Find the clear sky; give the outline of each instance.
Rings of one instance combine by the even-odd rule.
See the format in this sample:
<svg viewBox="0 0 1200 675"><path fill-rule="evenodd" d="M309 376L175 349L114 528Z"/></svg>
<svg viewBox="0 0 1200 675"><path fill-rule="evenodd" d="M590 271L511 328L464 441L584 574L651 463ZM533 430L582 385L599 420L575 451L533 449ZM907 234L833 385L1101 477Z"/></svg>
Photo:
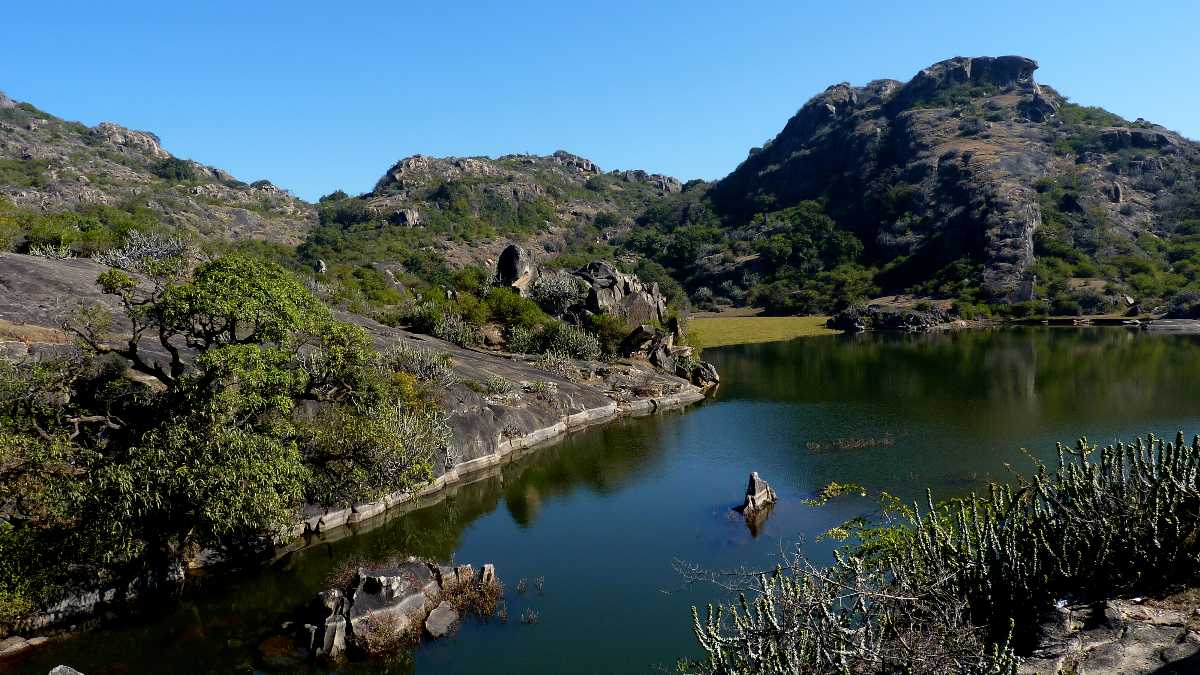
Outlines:
<svg viewBox="0 0 1200 675"><path fill-rule="evenodd" d="M187 2L40 2L10 3L0 33L0 90L57 115L91 124L106 120L157 133L172 153L225 168L245 181L267 178L309 200L340 187L352 193L368 190L390 164L407 155L493 155L566 149L594 160L604 169L641 168L685 178L720 178L744 158L748 149L772 137L806 100L833 82L910 77L922 67L955 55L1021 54L1040 60L1037 78L1083 104L1101 105L1128 118L1144 117L1198 139L1200 130L1200 1L1159 2L924 2L682 1L412 2L201 1Z"/></svg>

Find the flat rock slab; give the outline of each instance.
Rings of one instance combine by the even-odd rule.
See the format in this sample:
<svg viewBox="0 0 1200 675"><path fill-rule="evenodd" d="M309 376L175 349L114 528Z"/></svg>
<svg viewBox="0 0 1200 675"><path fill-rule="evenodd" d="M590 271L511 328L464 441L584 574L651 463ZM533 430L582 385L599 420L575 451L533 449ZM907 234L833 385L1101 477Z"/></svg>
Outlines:
<svg viewBox="0 0 1200 675"><path fill-rule="evenodd" d="M451 628L458 620L459 616L456 610L446 601L442 601L430 614L425 623L425 629L433 638L439 638L448 634Z"/></svg>

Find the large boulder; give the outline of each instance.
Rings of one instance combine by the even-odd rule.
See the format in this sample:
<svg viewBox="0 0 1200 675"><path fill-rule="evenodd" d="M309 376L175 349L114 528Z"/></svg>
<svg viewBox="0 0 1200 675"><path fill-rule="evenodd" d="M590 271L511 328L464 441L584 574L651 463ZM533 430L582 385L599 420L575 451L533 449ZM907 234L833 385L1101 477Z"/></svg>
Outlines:
<svg viewBox="0 0 1200 675"><path fill-rule="evenodd" d="M586 304L586 309L592 313L618 316L630 324L637 324L666 321L668 317L667 302L656 283L645 284L636 275L619 272L612 264L602 261L594 261L574 272L576 276L584 280L588 286Z"/></svg>
<svg viewBox="0 0 1200 675"><path fill-rule="evenodd" d="M496 277L499 284L515 288L524 295L528 294L530 287L537 276L537 272L530 254L520 245L513 243L506 247L499 256Z"/></svg>

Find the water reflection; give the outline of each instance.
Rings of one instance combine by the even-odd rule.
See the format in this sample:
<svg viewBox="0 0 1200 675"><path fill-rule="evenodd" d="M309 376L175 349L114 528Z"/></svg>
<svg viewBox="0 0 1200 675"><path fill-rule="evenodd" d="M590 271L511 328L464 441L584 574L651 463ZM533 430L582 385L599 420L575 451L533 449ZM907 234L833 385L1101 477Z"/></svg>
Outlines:
<svg viewBox="0 0 1200 675"><path fill-rule="evenodd" d="M925 335L860 335L706 350L723 374L716 400L677 414L621 422L584 432L513 462L414 510L363 523L355 536L331 537L244 577L201 580L182 602L151 616L68 640L14 668L16 672L43 673L62 661L89 673L148 672L247 672L264 666L256 647L318 591L330 570L349 559L407 554L464 562L493 562L512 590L518 578L546 577L545 594L510 595L512 616L531 606L543 617L539 625L465 626L457 637L422 647L411 660L357 665L356 672L641 672L692 651L689 605L713 599L713 589L683 586L671 563L680 558L711 568L772 565L783 548L802 538L810 555L828 555L814 539L824 530L871 508L869 500L841 499L819 509L802 502L830 481L855 482L909 499L921 499L927 486L939 497L965 493L987 480L1008 478L1006 465L1026 462L1021 446L1048 457L1055 442L1087 433L1096 441L1147 432L1200 431L1200 342L1193 336L1150 335L1119 329L1027 329ZM766 521L750 527L736 512L749 471L759 471L781 497Z"/></svg>

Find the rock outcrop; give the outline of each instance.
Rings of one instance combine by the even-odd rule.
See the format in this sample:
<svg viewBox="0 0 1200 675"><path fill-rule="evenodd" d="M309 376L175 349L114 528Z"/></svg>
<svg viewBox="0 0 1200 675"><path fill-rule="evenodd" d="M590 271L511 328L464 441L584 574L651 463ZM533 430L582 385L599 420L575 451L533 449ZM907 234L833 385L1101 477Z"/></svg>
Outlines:
<svg viewBox="0 0 1200 675"><path fill-rule="evenodd" d="M1189 604L1182 607L1177 603L1139 599L1117 599L1099 603L1058 607L1043 625L1039 647L1020 665L1019 672L1025 675L1058 675L1063 672L1084 675L1119 673L1127 675L1196 672L1200 666L1200 634L1197 630L1199 609Z"/></svg>
<svg viewBox="0 0 1200 675"><path fill-rule="evenodd" d="M885 281L903 284L883 291L900 292L961 260L978 266L970 280L984 290L984 300L1018 302L1032 300L1036 234L1041 230L1069 249L1082 240L1115 242L1087 254L1095 258L1118 257L1141 237L1168 237L1184 202L1199 189L1200 147L1165 129L1142 121L1126 122L1109 113L1077 106L1035 79L1036 61L1020 56L955 57L921 70L908 83L881 79L862 86L835 84L806 103L771 142L752 151L741 165L707 191L713 206L725 221L737 225L749 222L769 204L772 211L814 199L824 199L838 222L861 240L867 265L897 264ZM1056 212L1051 228L1045 228L1046 192L1052 185L1068 185L1070 218ZM713 278L712 286L741 275L740 269ZM746 268L762 277L772 271Z"/></svg>
<svg viewBox="0 0 1200 675"><path fill-rule="evenodd" d="M485 566L486 573L476 574L471 565L461 565L455 568L435 565L411 558L405 561L378 568L359 568L347 589L334 588L321 592L318 597L319 605L325 613L322 625L312 627L304 633L310 636L309 649L315 656L337 661L353 651L369 651L373 636L384 634L392 636L419 636L422 627L431 637L443 637L459 619L458 612L446 598L466 592L471 585L489 585L498 590L494 569L490 564Z"/></svg>
<svg viewBox="0 0 1200 675"><path fill-rule="evenodd" d="M922 309L876 305L868 305L861 307L852 307L837 313L828 319L826 323L827 327L852 333L873 330L896 330L914 332L931 330L948 327L954 319L946 310L936 308Z"/></svg>
<svg viewBox="0 0 1200 675"><path fill-rule="evenodd" d="M751 472L747 486L744 503L741 509L744 514L752 514L768 507L776 502L778 498L775 492L766 481L761 478L757 472Z"/></svg>
<svg viewBox="0 0 1200 675"><path fill-rule="evenodd" d="M243 183L221 169L173 157L152 132L132 130L108 121L90 128L14 102L0 93L0 159L21 167L28 179L0 185L0 196L22 208L48 212L66 211L94 205L121 206L132 204L155 212L166 228L214 240L258 239L296 246L318 221L315 208L266 182Z"/></svg>
<svg viewBox="0 0 1200 675"><path fill-rule="evenodd" d="M667 301L656 283L645 284L636 275L622 273L611 264L603 261L593 261L573 273L587 284L586 309L592 313L616 316L631 325L653 322L665 323L668 317Z"/></svg>

